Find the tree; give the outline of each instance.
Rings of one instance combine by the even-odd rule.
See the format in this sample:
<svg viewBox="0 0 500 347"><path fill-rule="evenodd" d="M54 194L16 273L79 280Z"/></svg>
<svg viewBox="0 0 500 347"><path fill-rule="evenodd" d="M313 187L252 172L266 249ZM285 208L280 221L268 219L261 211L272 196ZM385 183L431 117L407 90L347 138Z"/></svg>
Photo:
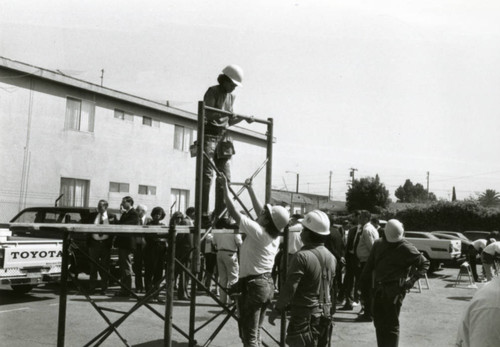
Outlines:
<svg viewBox="0 0 500 347"><path fill-rule="evenodd" d="M479 203L483 206L488 207L492 207L500 205L500 193L492 189L487 189L485 192L481 193L478 199Z"/></svg>
<svg viewBox="0 0 500 347"><path fill-rule="evenodd" d="M378 174L374 177L376 178L370 177L362 178L358 180L354 180L352 185L348 190L346 194L346 206L349 211L364 209L377 214L381 209L386 207L390 201L389 198L389 191L386 189L384 184L380 182Z"/></svg>
<svg viewBox="0 0 500 347"><path fill-rule="evenodd" d="M409 178L407 179L403 186L399 186L396 190L395 195L398 199L399 202L405 202L412 203L419 202L436 201L436 197L434 193L427 193L427 191L422 184L418 183L414 185Z"/></svg>

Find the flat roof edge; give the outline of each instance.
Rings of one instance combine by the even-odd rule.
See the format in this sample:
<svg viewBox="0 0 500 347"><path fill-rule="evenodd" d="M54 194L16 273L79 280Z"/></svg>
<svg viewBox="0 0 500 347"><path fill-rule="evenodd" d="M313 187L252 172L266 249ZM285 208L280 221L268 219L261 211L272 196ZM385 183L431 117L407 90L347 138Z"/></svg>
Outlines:
<svg viewBox="0 0 500 347"><path fill-rule="evenodd" d="M62 84L92 92L109 97L152 109L196 122L198 115L194 113L165 105L148 99L122 92L109 88L100 86L96 84L65 75L63 73L50 70L10 59L0 56L0 67L21 72L30 75ZM267 141L267 137L261 133L239 127L235 127L230 130L238 134L259 140Z"/></svg>

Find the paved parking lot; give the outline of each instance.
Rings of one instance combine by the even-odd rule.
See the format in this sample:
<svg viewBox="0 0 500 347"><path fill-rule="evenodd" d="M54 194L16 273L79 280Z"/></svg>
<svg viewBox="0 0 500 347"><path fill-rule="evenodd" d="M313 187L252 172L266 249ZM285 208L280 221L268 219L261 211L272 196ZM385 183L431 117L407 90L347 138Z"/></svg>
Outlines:
<svg viewBox="0 0 500 347"><path fill-rule="evenodd" d="M429 279L431 290L414 291L407 295L401 313L401 331L400 346L453 346L458 322L465 307L477 289L468 288L465 281L458 287L453 286L458 270L449 268L438 272ZM58 304L58 287L54 285L37 288L28 295L16 296L9 290L0 290L0 340L3 346L55 346L57 339ZM82 346L106 327L106 323L82 296L72 290L67 300L66 346ZM163 346L163 321L149 310L142 307L117 329L131 345L144 347ZM352 321L360 308L356 308L351 312L338 312L335 318L336 322L333 335L332 346L372 346L376 344L373 323L356 323ZM212 342L211 346L240 346L236 322L230 319L221 332ZM221 310L209 297L199 295L195 321L200 325ZM189 301L175 301L174 316L174 323L184 330L188 331L189 317ZM135 302L131 299L117 299L110 296L95 296L96 302L100 305L119 310L130 308ZM202 346L225 315L221 316L197 333L196 339ZM102 346L119 346L123 343L113 334ZM273 327L266 322L265 327L272 335L279 339L279 322ZM174 332L175 346L187 346L187 340L178 333ZM153 307L163 314L165 310L163 305L154 303ZM107 312L111 320L117 319L121 314ZM277 345L266 335L264 340L270 346ZM479 282L478 287L485 285Z"/></svg>

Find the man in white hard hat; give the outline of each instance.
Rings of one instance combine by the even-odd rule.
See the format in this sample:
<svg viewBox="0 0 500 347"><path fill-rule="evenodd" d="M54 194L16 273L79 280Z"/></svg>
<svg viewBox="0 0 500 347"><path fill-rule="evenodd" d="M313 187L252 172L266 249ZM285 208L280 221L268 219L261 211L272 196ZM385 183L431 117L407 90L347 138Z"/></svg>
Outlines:
<svg viewBox="0 0 500 347"><path fill-rule="evenodd" d="M397 347L399 342L399 314L406 292L410 290L418 279L425 276L429 267L429 261L410 243L403 237L404 231L403 224L394 218L387 222L385 229L385 238L378 239L374 242L371 252L361 275L360 284L363 290L371 290L372 294L373 312L372 310L374 324L376 331L377 343L379 347Z"/></svg>
<svg viewBox="0 0 500 347"><path fill-rule="evenodd" d="M335 308L334 297L334 280L337 263L336 259L323 244L330 235L330 222L328 216L323 211L315 210L308 213L302 221L303 229L301 236L304 246L292 258L287 278L275 307L269 318L271 324L274 324L274 319L290 305L291 317L287 330L286 343L291 346L325 346L329 344L332 327L332 318Z"/></svg>
<svg viewBox="0 0 500 347"><path fill-rule="evenodd" d="M246 237L240 249L240 270L238 283L242 294L238 299L240 317L239 321L240 335L244 346L260 346L260 330L262 326L266 310L270 306L274 293L274 285L271 274L275 257L278 251L280 241L278 236L289 222L289 213L284 207L267 204L263 206L257 198L253 188L251 180L246 180L245 184L248 190L257 219L253 220L249 217L238 212L232 199L229 195L226 177L218 177L218 183L222 186L224 199L229 213L239 227L239 232L244 233Z"/></svg>
<svg viewBox="0 0 500 347"><path fill-rule="evenodd" d="M204 149L206 153L214 162L218 170L224 173L229 181L231 178L230 163L230 159L235 152L231 137L227 133L227 128L240 122L244 119L233 113L233 106L236 95L232 94L236 87L242 85L243 77L243 70L238 65L229 65L224 68L222 72L218 77L218 85L208 88L204 96L204 102L206 106L219 109L231 113L232 115L209 110L205 113L206 122L205 126ZM214 171L205 159L203 169L202 212L203 224L206 225L209 220L209 199L210 189ZM214 215L216 219L224 209L224 205L222 187L216 183L216 190Z"/></svg>

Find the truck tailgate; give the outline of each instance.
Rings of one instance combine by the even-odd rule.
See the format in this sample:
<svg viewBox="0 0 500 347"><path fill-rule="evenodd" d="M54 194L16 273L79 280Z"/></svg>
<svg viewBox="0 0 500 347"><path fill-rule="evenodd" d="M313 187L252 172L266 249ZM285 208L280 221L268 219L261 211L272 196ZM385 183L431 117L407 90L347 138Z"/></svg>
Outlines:
<svg viewBox="0 0 500 347"><path fill-rule="evenodd" d="M45 241L39 242L24 242L14 241L2 244L4 251L4 261L3 268L16 268L37 267L46 266L52 264L60 264L62 257L62 242L49 242Z"/></svg>

